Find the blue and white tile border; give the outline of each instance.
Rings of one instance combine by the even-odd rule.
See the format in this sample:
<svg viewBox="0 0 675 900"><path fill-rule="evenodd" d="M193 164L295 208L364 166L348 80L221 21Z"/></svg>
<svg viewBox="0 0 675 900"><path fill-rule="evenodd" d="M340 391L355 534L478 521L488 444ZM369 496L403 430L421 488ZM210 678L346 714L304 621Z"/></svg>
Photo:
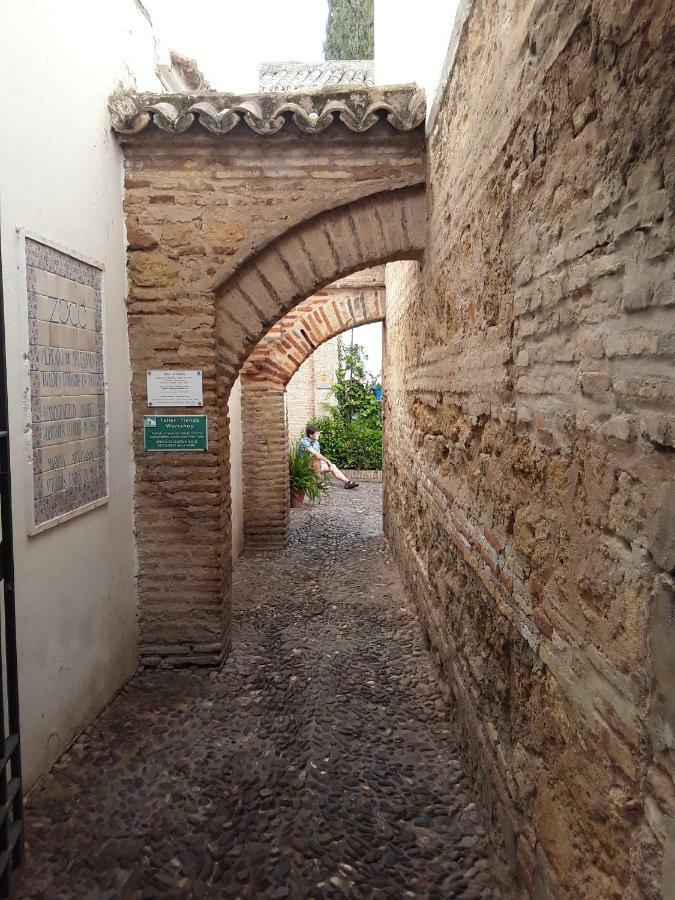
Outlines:
<svg viewBox="0 0 675 900"><path fill-rule="evenodd" d="M104 267L102 263L23 228L17 228L17 274L19 282L19 295L23 306L21 313L23 354L22 358L23 378L22 403L24 418L24 434L23 457L25 470L27 531L29 535L37 534L105 504L109 501L109 438L107 366L103 309L104 305ZM36 399L32 390L32 351L35 345L35 313L28 283L27 240L39 244L42 248L33 248L32 252L42 252L55 274L79 273L80 277L73 279L93 286L92 277L99 283L99 312L100 336L97 345L102 355L103 369L103 391L102 395L104 426L104 475L98 480L81 488L78 498L81 502L76 508L63 509L66 504L39 497L36 488L38 472L34 462L33 425L37 424ZM93 267L98 273L91 273Z"/></svg>

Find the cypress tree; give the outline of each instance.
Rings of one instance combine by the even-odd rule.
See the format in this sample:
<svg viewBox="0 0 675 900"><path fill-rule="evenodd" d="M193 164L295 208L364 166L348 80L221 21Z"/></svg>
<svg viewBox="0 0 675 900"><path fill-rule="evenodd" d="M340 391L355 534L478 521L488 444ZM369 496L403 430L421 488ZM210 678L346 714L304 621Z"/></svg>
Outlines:
<svg viewBox="0 0 675 900"><path fill-rule="evenodd" d="M329 8L324 46L324 56L325 60L350 59L374 59L374 0L328 0Z"/></svg>

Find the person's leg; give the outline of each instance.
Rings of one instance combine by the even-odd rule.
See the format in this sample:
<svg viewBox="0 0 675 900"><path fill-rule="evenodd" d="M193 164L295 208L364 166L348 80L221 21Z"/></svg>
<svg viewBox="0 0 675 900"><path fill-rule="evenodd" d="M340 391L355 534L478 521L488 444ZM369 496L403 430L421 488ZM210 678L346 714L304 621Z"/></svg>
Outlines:
<svg viewBox="0 0 675 900"><path fill-rule="evenodd" d="M344 487L349 489L353 488L358 487L358 483L355 482L348 479L335 465L331 463L330 466L330 471L333 476L344 485Z"/></svg>
<svg viewBox="0 0 675 900"><path fill-rule="evenodd" d="M332 475L339 481L343 483L347 483L349 481L346 477L335 465L331 463L329 470Z"/></svg>

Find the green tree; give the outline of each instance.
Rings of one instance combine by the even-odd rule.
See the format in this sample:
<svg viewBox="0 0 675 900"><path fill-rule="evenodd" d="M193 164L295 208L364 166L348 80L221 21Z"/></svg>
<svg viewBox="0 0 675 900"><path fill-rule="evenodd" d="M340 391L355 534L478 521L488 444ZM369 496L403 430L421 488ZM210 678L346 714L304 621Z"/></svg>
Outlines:
<svg viewBox="0 0 675 900"><path fill-rule="evenodd" d="M320 429L322 451L340 467L350 469L382 469L382 432L381 405L373 393L377 383L367 371L365 351L361 345L347 345L340 339L338 343L338 365L332 391L337 401L337 406L324 406L325 414L315 425Z"/></svg>
<svg viewBox="0 0 675 900"><path fill-rule="evenodd" d="M374 59L374 0L328 0L329 8L324 46L324 58L327 60Z"/></svg>
<svg viewBox="0 0 675 900"><path fill-rule="evenodd" d="M366 370L366 356L363 346L356 344L348 345L339 337L338 342L338 362L335 381L332 387L332 391L337 401L337 412L345 423L359 420L368 425L376 426L380 423L381 407L374 394L375 381Z"/></svg>

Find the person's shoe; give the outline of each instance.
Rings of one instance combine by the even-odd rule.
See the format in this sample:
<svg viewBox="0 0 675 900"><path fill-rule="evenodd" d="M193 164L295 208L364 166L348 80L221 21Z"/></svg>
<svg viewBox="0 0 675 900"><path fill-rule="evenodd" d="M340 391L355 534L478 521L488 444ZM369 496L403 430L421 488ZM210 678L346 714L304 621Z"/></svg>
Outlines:
<svg viewBox="0 0 675 900"><path fill-rule="evenodd" d="M356 482L352 481L349 481L344 484L345 489L353 489L358 487L360 485Z"/></svg>

